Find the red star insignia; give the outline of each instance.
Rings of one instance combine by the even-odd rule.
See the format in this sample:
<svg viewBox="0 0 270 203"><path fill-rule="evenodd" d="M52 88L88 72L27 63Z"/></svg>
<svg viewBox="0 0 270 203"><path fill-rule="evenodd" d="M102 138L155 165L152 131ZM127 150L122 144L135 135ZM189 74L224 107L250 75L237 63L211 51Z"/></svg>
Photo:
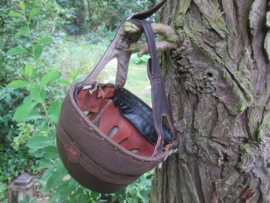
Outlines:
<svg viewBox="0 0 270 203"><path fill-rule="evenodd" d="M79 163L80 153L76 147L75 149L75 145L74 147L73 143L70 143L70 144L65 147L65 148L69 161L77 163Z"/></svg>

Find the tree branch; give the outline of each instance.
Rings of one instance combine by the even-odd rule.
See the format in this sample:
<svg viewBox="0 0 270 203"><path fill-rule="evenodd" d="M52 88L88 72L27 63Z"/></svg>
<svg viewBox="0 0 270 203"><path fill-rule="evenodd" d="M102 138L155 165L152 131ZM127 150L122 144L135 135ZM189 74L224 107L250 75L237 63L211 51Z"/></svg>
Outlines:
<svg viewBox="0 0 270 203"><path fill-rule="evenodd" d="M157 52L158 51L166 51L176 49L180 40L175 31L172 27L166 25L160 24L152 24L152 29L153 27L154 34L158 34L163 36L163 41L159 42L156 43ZM128 51L134 52L138 52L138 57L142 57L144 54L149 53L149 49L148 45L141 42L136 42L138 43L131 43L129 48ZM141 28L134 24L133 23L127 22L124 26L124 30L126 33L133 34L137 33L142 31Z"/></svg>

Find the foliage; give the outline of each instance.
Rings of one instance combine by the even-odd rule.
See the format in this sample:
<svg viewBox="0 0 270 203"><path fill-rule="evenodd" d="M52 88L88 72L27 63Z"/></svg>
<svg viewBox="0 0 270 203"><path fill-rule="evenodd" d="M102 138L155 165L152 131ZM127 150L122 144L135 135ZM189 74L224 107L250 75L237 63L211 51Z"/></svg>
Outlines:
<svg viewBox="0 0 270 203"><path fill-rule="evenodd" d="M73 33L74 32L84 34L89 32L89 27L91 31L95 31L103 25L106 25L106 30L114 30L118 28L126 19L134 13L136 13L144 11L155 5L158 2L155 0L138 0L134 1L124 0L118 1L120 0L83 0L79 1L75 0L57 0L58 3L66 8L74 8L74 14L76 17L73 22L73 25L77 26L78 29L75 30L73 26ZM151 17L153 21L158 21L158 15L153 15L155 16ZM69 30L71 32L72 26L69 26Z"/></svg>
<svg viewBox="0 0 270 203"><path fill-rule="evenodd" d="M133 63L137 65L140 64L145 64L146 65L148 60L150 57L149 53L148 55L143 55L143 56L139 58L134 55L136 54L132 54L131 61L131 63Z"/></svg>
<svg viewBox="0 0 270 203"><path fill-rule="evenodd" d="M106 47L114 36L115 31L108 31L104 25L98 28L95 36L88 35L77 38L69 38L62 32L63 26L67 23L66 19L71 16L69 10L62 9L52 0L40 1L30 0L16 4L3 5L0 10L4 15L5 28L0 29L1 38L0 43L3 47L0 51L1 80L0 93L0 154L1 158L0 177L0 199L5 197L7 185L14 177L24 172L36 173L46 169L42 177L37 182L45 187L38 188L43 196L52 191L49 202L61 201L74 202L103 202L101 194L86 189L69 176L59 157L56 145L56 125L60 114L61 104L67 90L71 84L83 79L93 68L105 51ZM112 199L121 202L147 202L147 196L151 183L148 175L144 175L136 182L119 192L108 196ZM105 69L99 80L109 82L113 81L112 73L116 71L116 61L112 61ZM132 85L136 85L132 79L127 81ZM27 199L21 203L33 201ZM61 66L65 68L59 72ZM133 61L138 61L132 57Z"/></svg>
<svg viewBox="0 0 270 203"><path fill-rule="evenodd" d="M60 13L65 18L66 11L62 9L52 0L43 0L39 1L31 0L26 1L18 3L19 2L11 3L10 1L4 2L0 1L0 11L2 23L2 27L0 27L0 79L1 83L0 90L0 153L1 159L0 176L1 200L6 193L7 187L6 183L10 183L13 178L24 172L36 172L37 159L36 159L28 153L28 149L25 145L28 139L36 133L38 124L34 124L33 118L38 116L31 112L27 113L18 111L16 118L23 116L27 116L27 118L22 117L21 119L14 120L14 113L17 108L23 110L22 106L29 105L31 99L25 88L17 89L24 86L30 89L29 81L37 77L45 74L38 61L44 49L46 49L47 45L58 39L56 29L60 30L62 25L67 21L59 17ZM51 29L53 25L55 29ZM46 36L51 35L51 37Z"/></svg>

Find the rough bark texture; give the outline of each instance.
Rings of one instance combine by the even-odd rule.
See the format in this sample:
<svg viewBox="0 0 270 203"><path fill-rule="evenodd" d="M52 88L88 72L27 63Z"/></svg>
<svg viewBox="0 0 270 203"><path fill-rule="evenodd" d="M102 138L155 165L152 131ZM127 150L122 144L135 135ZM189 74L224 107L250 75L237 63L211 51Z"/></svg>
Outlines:
<svg viewBox="0 0 270 203"><path fill-rule="evenodd" d="M180 42L177 50L160 53L160 57L166 90L180 140L179 153L169 157L161 169L156 169L153 185L150 194L150 202L157 203L222 203L241 203L270 202L270 106L269 102L270 84L269 60L270 56L270 16L268 0L168 0L161 14L162 23L174 28L179 37Z"/></svg>

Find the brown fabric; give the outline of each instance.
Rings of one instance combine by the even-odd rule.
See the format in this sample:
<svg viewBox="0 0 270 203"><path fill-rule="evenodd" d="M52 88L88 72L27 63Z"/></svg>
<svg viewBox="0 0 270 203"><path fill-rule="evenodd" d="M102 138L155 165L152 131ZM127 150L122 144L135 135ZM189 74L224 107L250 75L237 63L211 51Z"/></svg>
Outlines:
<svg viewBox="0 0 270 203"><path fill-rule="evenodd" d="M113 193L118 191L122 189L130 183L134 182L139 176L132 178L129 183L122 184L109 182L105 180L103 179L105 179L102 174L100 169L90 162L86 161L87 167L83 166L85 162L84 161L79 164L72 162L70 162L66 155L65 157L64 155L66 152L63 144L59 138L59 134L57 137L57 147L62 161L69 174L78 182L85 187L90 189L91 190L101 193ZM115 181L124 180L126 179L126 176L120 176L120 178L119 175L115 177ZM94 170L95 174L96 175L94 175L88 171L90 171ZM110 173L109 178L111 175Z"/></svg>
<svg viewBox="0 0 270 203"><path fill-rule="evenodd" d="M138 155L128 151L120 145L116 143L110 138L106 135L87 118L77 105L73 98L73 94L76 84L74 84L71 89L64 101L62 107L59 122L67 135L72 141L76 142L79 149L83 152L92 160L99 166L104 169L116 174L122 174L134 176L136 175L140 175L148 171L155 166L169 154L165 153L159 156L151 157L147 157ZM66 156L66 153L63 155Z"/></svg>

